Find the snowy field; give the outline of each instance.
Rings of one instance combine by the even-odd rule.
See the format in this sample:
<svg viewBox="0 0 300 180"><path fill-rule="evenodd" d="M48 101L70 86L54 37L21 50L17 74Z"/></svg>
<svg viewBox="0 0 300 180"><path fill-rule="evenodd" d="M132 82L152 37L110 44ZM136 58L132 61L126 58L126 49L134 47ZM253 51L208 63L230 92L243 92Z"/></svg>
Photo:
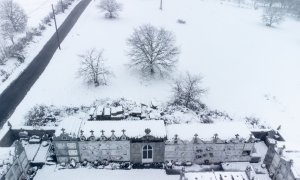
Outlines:
<svg viewBox="0 0 300 180"><path fill-rule="evenodd" d="M164 170L144 169L146 170L102 170L96 169L80 168L75 170L73 169L58 170L53 166L44 166L43 169L42 169L38 171L36 176L35 176L34 180L64 180L62 179L69 180L69 179L76 180L80 180L84 179L91 180L99 179L112 180L153 180L155 179L160 180L177 180L179 179L179 175L166 175Z"/></svg>
<svg viewBox="0 0 300 180"><path fill-rule="evenodd" d="M159 11L159 0L119 0L123 5L123 11L118 19L112 20L105 20L95 5L100 1L96 0L90 4L66 39L62 44L62 51L57 51L47 68L19 106L10 120L14 124L22 124L25 113L36 104L71 105L89 105L96 99L109 97L113 98L122 97L143 102L149 102L152 98L161 101L167 101L171 95L170 87L172 80L144 81L135 74L130 72L125 65L130 61L126 54L126 40L137 26L149 23L159 27L163 27L174 32L177 38L177 44L182 48L178 64L173 77L188 71L194 74L200 74L204 77L203 86L209 89L203 100L208 106L228 113L238 120L248 116L255 116L268 123L275 128L281 124L283 133L288 140L299 143L296 138L300 136L299 126L300 88L300 50L300 22L287 18L285 22L274 28L267 28L261 21L261 11L248 8L242 8L216 0L164 0L164 11ZM92 86L88 86L79 78L77 73L80 62L78 55L83 54L91 48L104 49L104 56L115 75L109 86L96 88ZM178 19L186 20L187 24L177 24Z"/></svg>
<svg viewBox="0 0 300 180"><path fill-rule="evenodd" d="M28 17L28 27L37 27L43 18L47 16L52 11L51 6L51 4L55 5L60 0L14 0L14 2L15 2L21 6L25 11ZM3 0L0 0L1 1Z"/></svg>

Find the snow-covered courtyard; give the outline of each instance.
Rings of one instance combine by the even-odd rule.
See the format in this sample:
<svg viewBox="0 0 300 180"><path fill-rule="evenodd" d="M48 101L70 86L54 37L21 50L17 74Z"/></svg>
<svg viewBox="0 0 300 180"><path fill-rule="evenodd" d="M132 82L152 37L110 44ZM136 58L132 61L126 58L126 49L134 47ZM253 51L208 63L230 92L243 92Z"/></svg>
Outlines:
<svg viewBox="0 0 300 180"><path fill-rule="evenodd" d="M78 180L87 179L91 180L96 179L119 180L119 179L128 180L142 180L140 179L147 180L159 179L168 180L179 180L179 175L166 175L164 170L144 169L146 170L104 170L83 168L75 169L76 170L72 169L58 170L55 166L46 166L42 168L44 169L39 170L37 174L34 179L35 180L45 180L64 179L68 180L66 179Z"/></svg>
<svg viewBox="0 0 300 180"><path fill-rule="evenodd" d="M36 104L51 104L60 106L69 105L89 105L96 99L109 97L114 98L123 97L142 102L148 102L153 99L164 102L171 98L171 79L150 81L141 79L138 75L128 70L126 64L130 61L126 54L128 50L126 40L136 27L145 24L151 24L172 31L176 36L176 43L180 46L181 52L176 70L172 78L188 71L194 74L199 74L203 76L203 87L208 88L208 93L202 100L211 108L227 112L237 120L240 120L246 116L256 116L274 128L282 124L281 131L286 139L299 144L296 138L300 136L297 126L300 118L299 112L300 100L299 92L300 88L300 60L300 53L299 49L300 43L300 23L288 17L280 26L272 28L266 27L261 21L261 11L248 7L239 7L234 4L222 1L194 0L163 0L163 11L159 11L159 1L147 0L119 0L123 5L123 10L120 14L119 18L111 20L105 19L103 14L96 6L100 1L94 0L89 6L62 44L62 50L57 52L44 72L18 107L10 120L14 124L22 124L27 111ZM78 70L80 63L79 55L92 48L103 49L106 62L113 72L114 76L108 86L100 87L87 86L78 75ZM178 18L185 20L186 24L177 23Z"/></svg>

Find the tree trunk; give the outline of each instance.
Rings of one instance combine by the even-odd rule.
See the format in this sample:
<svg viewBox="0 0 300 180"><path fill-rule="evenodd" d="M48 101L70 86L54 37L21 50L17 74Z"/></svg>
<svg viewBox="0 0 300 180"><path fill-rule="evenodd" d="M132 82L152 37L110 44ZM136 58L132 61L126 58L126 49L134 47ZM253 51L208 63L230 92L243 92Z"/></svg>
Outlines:
<svg viewBox="0 0 300 180"><path fill-rule="evenodd" d="M9 37L13 45L15 45L14 38L15 37L11 36Z"/></svg>

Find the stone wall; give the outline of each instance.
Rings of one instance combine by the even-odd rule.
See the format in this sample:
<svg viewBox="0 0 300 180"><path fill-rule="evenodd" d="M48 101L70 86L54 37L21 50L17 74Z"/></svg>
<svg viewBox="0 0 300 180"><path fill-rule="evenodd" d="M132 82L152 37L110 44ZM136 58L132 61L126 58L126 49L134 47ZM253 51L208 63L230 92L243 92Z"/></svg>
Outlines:
<svg viewBox="0 0 300 180"><path fill-rule="evenodd" d="M193 162L198 164L227 162L242 161L249 162L251 159L251 153L254 147L254 143L210 143L212 142L205 143L201 143L195 144L191 142L187 142L181 143L176 144L172 143L167 143L165 150L165 160L172 161L170 160L177 161L182 161L180 162L188 161Z"/></svg>
<svg viewBox="0 0 300 180"><path fill-rule="evenodd" d="M78 142L79 152L79 153L81 160L93 161L98 160L105 160L103 159L114 161L130 161L130 142L128 141L82 141Z"/></svg>
<svg viewBox="0 0 300 180"><path fill-rule="evenodd" d="M79 161L80 161L78 146L78 142L76 141L53 141L53 146L54 144L55 151L57 158L57 162L59 163L68 162L72 159L73 159L78 162Z"/></svg>

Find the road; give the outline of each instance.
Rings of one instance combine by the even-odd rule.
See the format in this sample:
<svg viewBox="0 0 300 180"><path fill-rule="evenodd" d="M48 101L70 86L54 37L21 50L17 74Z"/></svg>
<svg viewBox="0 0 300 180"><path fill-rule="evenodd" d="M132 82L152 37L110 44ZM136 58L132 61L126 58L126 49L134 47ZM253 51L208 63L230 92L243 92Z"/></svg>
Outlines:
<svg viewBox="0 0 300 180"><path fill-rule="evenodd" d="M0 96L0 127L2 127L12 114L16 108L26 95L27 93L45 69L53 56L55 52L58 48L58 44L55 32L46 44L25 70L21 73L19 77L10 84L3 92ZM63 41L77 21L83 12L91 1L92 0L81 0L74 8L65 20L58 30L61 43Z"/></svg>

